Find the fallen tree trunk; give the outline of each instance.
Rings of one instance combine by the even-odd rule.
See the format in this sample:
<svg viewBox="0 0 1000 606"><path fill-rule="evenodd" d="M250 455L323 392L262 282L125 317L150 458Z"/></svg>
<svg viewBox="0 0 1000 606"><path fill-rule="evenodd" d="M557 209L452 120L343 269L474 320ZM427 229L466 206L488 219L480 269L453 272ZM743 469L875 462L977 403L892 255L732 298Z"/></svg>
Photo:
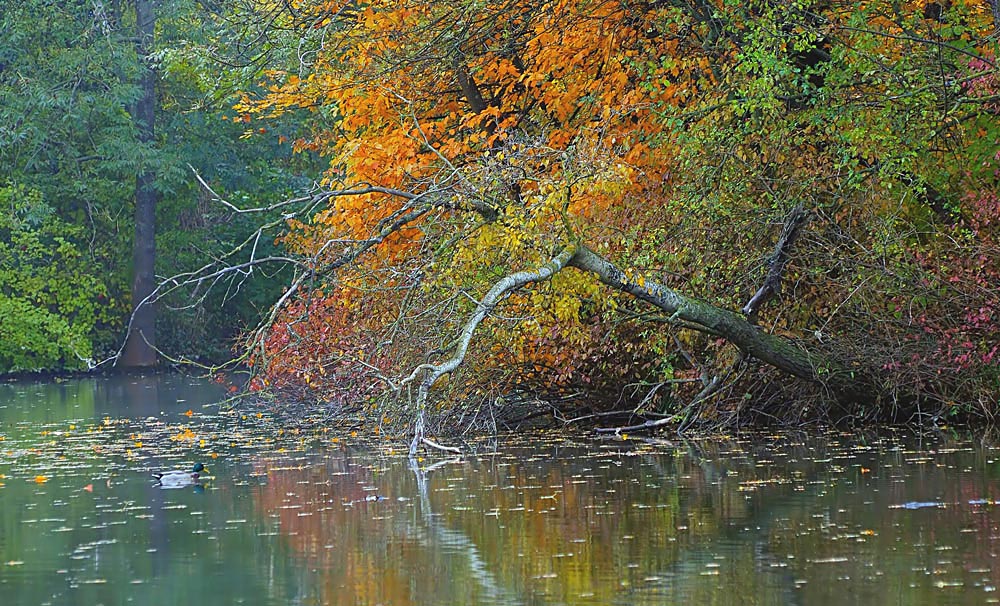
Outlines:
<svg viewBox="0 0 1000 606"><path fill-rule="evenodd" d="M726 339L746 354L800 379L823 385L841 404L869 403L876 398L870 378L863 376L860 370L847 368L834 360L802 348L783 338L764 332L744 317L736 313L684 295L653 281L631 279L612 262L584 246L579 246L567 265L595 274L606 285L629 294L671 314L670 320L689 328Z"/></svg>
<svg viewBox="0 0 1000 606"><path fill-rule="evenodd" d="M583 245L568 245L548 263L537 269L511 274L496 282L461 329L453 356L440 364L421 364L401 381L397 389L420 378L417 400L414 436L410 446L410 457L414 456L419 445L425 442L424 429L426 405L432 386L440 377L457 369L464 361L470 343L478 326L511 291L534 282L546 281L566 267L573 267L592 274L605 284L650 304L671 315L670 321L680 326L722 338L732 343L744 353L788 374L825 387L835 399L847 406L872 402L877 395L869 378L827 357L802 348L783 338L763 331L745 317L733 312L682 294L654 281L631 278L609 260ZM658 426L665 422L656 422L648 426Z"/></svg>

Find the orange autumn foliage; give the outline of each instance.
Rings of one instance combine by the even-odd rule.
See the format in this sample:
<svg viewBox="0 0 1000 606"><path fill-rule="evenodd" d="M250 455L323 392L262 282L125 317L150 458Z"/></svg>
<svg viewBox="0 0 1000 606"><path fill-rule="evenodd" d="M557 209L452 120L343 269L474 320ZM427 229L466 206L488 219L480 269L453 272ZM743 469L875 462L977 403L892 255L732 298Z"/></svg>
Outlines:
<svg viewBox="0 0 1000 606"><path fill-rule="evenodd" d="M292 221L282 242L317 273L277 316L257 361L269 381L303 384L328 398L372 398L418 365L448 357L460 327L484 292L503 275L545 263L557 248L575 239L629 264L632 279L664 281L724 307L739 310L760 283L761 267L787 209L801 202L818 218L810 253L824 262L791 267L791 302L768 320L770 330L801 340L853 333L889 290L908 291L867 265L871 250L882 250L888 264L908 265L909 251L890 242L926 217L925 186L961 188L951 152L964 140L961 114L934 115L949 98L948 79L965 77L958 67L936 65L940 52L973 54L992 18L982 3L949 2L948 20L928 16L927 2L794 3L698 1L681 5L613 1L389 2L346 3L302 0L289 3L278 25L296 41L296 62L267 71L261 95L244 94L238 110L261 121L294 109L311 115L312 133L292 144L330 159L322 185L333 192L307 221ZM675 340L628 298L604 290L581 272L569 271L512 294L474 342L472 356L483 365L448 382L454 394L505 393L516 381L621 394L627 386L679 376L696 377L700 360L731 357L717 339L687 332ZM367 241L375 244L343 267L338 261ZM395 230L386 228L415 207L425 210ZM680 361L677 348L696 352Z"/></svg>
<svg viewBox="0 0 1000 606"><path fill-rule="evenodd" d="M357 310L398 295L430 301L433 288L445 300L458 289L475 296L502 274L543 261L549 247L568 238L567 229L616 247L620 235L603 230L629 218L669 185L671 150L653 116L665 106L685 106L714 81L706 56L691 33L666 36L653 48L646 41L667 10L634 9L617 2L506 2L486 4L372 2L354 11L339 3L298 3L296 23L305 37L318 26L328 36L306 73L268 71L267 95L244 99L239 110L265 119L295 107L335 115L334 123L293 144L331 158L324 186L349 189L364 185L444 197L433 213L391 235L363 265L340 271L337 278ZM582 378L573 370L586 360L597 361L596 347L609 335L601 322L580 322L611 313L617 304L612 296L600 301L593 284L574 276L559 276L554 284L512 297L510 308L522 320L497 324L492 342L484 345L493 361L529 373L556 370L557 383ZM296 253L310 256L317 267L341 254L343 248L329 243L369 239L383 221L401 211L407 201L386 193L334 197L306 223L294 222L283 242ZM314 381L319 360L338 354L326 347L325 328L337 317L316 320L316 301L303 301L285 310L269 343L271 369L279 375ZM444 340L463 317L459 314L428 328L389 313L379 320L366 317L363 330L386 333L391 323L407 324L409 336L429 329ZM393 294L380 286L388 267L406 275L422 271L419 289L413 281ZM287 347L289 331L314 335L308 346ZM429 234L436 242L444 234L458 234L445 250L427 250ZM609 375L631 374L630 364L644 355L635 344L636 352ZM337 333L354 332L362 324L337 325ZM500 218L483 224L483 214ZM306 299L327 297L317 290ZM659 62L664 51L674 59Z"/></svg>

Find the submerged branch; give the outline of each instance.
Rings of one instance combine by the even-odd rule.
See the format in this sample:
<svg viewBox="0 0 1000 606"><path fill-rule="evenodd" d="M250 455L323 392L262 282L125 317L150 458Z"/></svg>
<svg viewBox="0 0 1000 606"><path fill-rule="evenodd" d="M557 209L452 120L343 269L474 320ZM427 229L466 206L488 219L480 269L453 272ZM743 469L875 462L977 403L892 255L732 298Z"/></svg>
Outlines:
<svg viewBox="0 0 1000 606"><path fill-rule="evenodd" d="M422 439L422 443L437 449L448 452L452 452L458 454L462 453L461 449L456 447L446 446L433 441L426 437Z"/></svg>

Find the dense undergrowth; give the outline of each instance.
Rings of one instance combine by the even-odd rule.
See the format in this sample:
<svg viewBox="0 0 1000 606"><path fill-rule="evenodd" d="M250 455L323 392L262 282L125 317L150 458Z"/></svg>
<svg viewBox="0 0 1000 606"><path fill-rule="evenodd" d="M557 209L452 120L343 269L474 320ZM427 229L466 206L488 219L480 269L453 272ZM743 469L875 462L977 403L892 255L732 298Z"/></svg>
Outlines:
<svg viewBox="0 0 1000 606"><path fill-rule="evenodd" d="M942 14L923 2L832 5L822 2L649 4L552 2L367 4L356 9L301 1L294 12L274 14L312 56L294 68L279 63L265 74L263 94L247 93L239 109L262 125L296 107L315 113L312 133L293 144L329 158L330 168L309 212L291 219L283 243L305 267L265 330L252 334L254 388L279 388L323 406L362 414L371 427L407 426L424 413L441 428L496 428L534 417L607 419L626 424L667 419L679 426L826 421L934 423L943 419L992 420L1000 391L997 190L1000 167L994 19L986 4L953 1ZM543 267L566 245L587 247L621 267L626 285L668 287L721 309L742 310L774 270L779 282L745 320L795 346L814 367L793 380L786 369L764 365L733 344L733 335L655 308L626 289L603 286L597 276L571 266L503 293L502 304L484 310L481 302L507 275ZM806 217L796 238L781 250L781 235L797 208ZM848 399L835 393L833 374L841 384L856 377L858 386Z"/></svg>

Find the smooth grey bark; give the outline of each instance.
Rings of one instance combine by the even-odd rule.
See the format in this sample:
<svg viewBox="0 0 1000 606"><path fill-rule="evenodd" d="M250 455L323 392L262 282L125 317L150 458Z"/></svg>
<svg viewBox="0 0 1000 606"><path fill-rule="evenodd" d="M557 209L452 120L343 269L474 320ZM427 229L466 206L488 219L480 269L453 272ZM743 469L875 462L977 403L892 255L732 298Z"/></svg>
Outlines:
<svg viewBox="0 0 1000 606"><path fill-rule="evenodd" d="M156 310L151 296L156 287L155 272L155 213L158 195L154 187L155 173L144 167L136 177L135 200L135 228L133 248L133 275L131 287L132 305L132 314L125 346L118 364L125 367L150 367L157 363L155 344L155 332ZM151 63L156 19L152 0L136 0L136 51L140 62L145 63L138 83L142 94L132 109L132 117L138 131L140 143L151 144L155 136L155 114L156 108L155 87L156 73Z"/></svg>

